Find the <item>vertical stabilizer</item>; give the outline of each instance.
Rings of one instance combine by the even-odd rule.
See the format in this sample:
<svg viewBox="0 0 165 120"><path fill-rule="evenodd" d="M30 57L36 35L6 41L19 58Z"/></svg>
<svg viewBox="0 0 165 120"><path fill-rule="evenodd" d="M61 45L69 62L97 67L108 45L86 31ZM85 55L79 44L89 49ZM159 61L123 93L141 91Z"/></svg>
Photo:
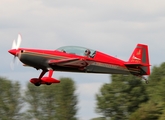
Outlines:
<svg viewBox="0 0 165 120"><path fill-rule="evenodd" d="M149 57L148 50L148 46L143 44L137 44L137 45L132 54L130 58L129 59L128 63L131 65L131 64L134 65L140 66L140 67L144 72L145 74L143 75L149 75L150 73L150 68Z"/></svg>

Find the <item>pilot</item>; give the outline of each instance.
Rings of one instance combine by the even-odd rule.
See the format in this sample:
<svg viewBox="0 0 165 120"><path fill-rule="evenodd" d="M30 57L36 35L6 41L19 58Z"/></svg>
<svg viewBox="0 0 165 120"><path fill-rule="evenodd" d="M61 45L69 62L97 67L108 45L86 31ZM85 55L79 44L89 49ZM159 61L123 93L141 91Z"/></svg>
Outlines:
<svg viewBox="0 0 165 120"><path fill-rule="evenodd" d="M61 51L65 53L66 53L66 51L62 49Z"/></svg>
<svg viewBox="0 0 165 120"><path fill-rule="evenodd" d="M86 50L85 51L85 56L90 57L90 53L91 53L89 49L88 49Z"/></svg>

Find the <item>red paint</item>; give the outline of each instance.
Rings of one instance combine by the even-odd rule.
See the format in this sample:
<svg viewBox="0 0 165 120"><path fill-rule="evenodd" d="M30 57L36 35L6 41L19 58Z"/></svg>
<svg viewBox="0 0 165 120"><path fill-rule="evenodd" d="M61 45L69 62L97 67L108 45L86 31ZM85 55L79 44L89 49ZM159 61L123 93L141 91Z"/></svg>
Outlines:
<svg viewBox="0 0 165 120"><path fill-rule="evenodd" d="M39 56L42 58L46 58L49 65L54 65L61 66L65 67L65 66L73 68L78 68L79 70L83 70L89 65L93 65L91 64L95 63L95 65L101 66L106 69L109 68L113 68L121 71L124 70L130 71L133 75L141 76L144 75L149 75L150 73L150 68L148 50L148 46L146 45L140 44L139 43L133 52L129 60L128 61L124 61L120 59L114 57L103 53L98 51L95 51L95 55L92 57L88 57L83 55L79 55L72 53L63 52L58 50L47 50L37 49L33 49L21 48L8 50L10 51L8 52L15 56L18 54L18 56L21 56L21 54L26 54L35 56ZM60 83L60 81L53 78L52 79L53 69L51 68L47 68L47 70L43 70L43 71L39 77L40 78L34 78L30 80L31 83L36 84L38 83L43 84L56 83ZM139 73L135 71L137 70L141 71L140 70L141 67L145 67L145 68L143 72L145 73ZM48 70L49 72L48 77L43 77L44 75ZM145 71L146 69L147 69L147 71Z"/></svg>
<svg viewBox="0 0 165 120"><path fill-rule="evenodd" d="M15 49L12 49L8 51L10 53L15 56L16 56L17 52L19 52Z"/></svg>

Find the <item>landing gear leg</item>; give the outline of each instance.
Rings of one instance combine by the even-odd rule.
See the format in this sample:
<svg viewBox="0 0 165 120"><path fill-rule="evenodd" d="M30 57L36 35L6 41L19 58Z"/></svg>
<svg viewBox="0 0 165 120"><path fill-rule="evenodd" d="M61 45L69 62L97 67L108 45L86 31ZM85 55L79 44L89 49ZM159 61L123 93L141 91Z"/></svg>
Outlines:
<svg viewBox="0 0 165 120"><path fill-rule="evenodd" d="M53 74L53 70L52 69L50 70L49 71L48 77L51 78ZM53 83L46 83L46 85L51 85Z"/></svg>
<svg viewBox="0 0 165 120"><path fill-rule="evenodd" d="M43 70L38 79L40 80L36 83L34 84L37 86L41 86L39 85L44 84L51 85L51 83L47 82L42 83L44 82L41 80L47 71L45 71ZM49 70L48 78L51 78L53 74L53 70Z"/></svg>
<svg viewBox="0 0 165 120"><path fill-rule="evenodd" d="M38 79L40 80L36 83L35 82L35 86L40 86L42 83L41 78L46 74L44 73L48 72L43 70L40 75Z"/></svg>
<svg viewBox="0 0 165 120"><path fill-rule="evenodd" d="M49 74L48 77L51 78L53 74L53 70L49 70Z"/></svg>
<svg viewBox="0 0 165 120"><path fill-rule="evenodd" d="M49 72L47 77L43 77L41 78L42 82L45 82L43 84L51 85L53 83L60 83L60 81L56 79L52 78L53 72L55 72L51 69L49 69Z"/></svg>
<svg viewBox="0 0 165 120"><path fill-rule="evenodd" d="M41 80L44 75L47 71L45 71L43 70L39 77L40 78L33 78L29 81L32 83L36 86L40 86L42 84L42 80Z"/></svg>
<svg viewBox="0 0 165 120"><path fill-rule="evenodd" d="M45 71L43 70L39 77L40 81L43 76L44 76L47 71Z"/></svg>

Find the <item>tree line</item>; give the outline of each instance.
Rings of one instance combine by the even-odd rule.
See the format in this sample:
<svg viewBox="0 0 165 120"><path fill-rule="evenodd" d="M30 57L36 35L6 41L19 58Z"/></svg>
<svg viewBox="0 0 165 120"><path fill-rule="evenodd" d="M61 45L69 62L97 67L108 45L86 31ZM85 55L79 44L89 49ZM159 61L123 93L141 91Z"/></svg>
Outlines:
<svg viewBox="0 0 165 120"><path fill-rule="evenodd" d="M112 75L111 78L112 81L103 85L100 90L96 95L96 102L97 100L96 108L96 112L102 116L103 117L91 119L94 120L165 120L165 63L163 63L159 66L154 66L153 65L151 74L148 78L149 82L149 84L147 84L139 78L135 76L130 75L126 76L120 75Z"/></svg>
<svg viewBox="0 0 165 120"><path fill-rule="evenodd" d="M0 77L0 120L52 120L77 120L77 116L78 106L77 108L78 99L77 95L75 92L76 89L75 84L72 79L68 78L60 78L61 82L62 83L49 86L45 85L38 87L37 87L30 83L27 84L27 88L24 90L22 90L20 84L17 82L12 82L12 81L7 79L7 78Z"/></svg>
<svg viewBox="0 0 165 120"><path fill-rule="evenodd" d="M145 84L145 82L138 77L130 75L126 76L122 75L110 75L110 82L102 85L98 93L95 95L96 99L96 106L95 111L102 117L90 119L93 120L165 120L165 63L163 63L159 66L153 66L151 74L148 78L150 84ZM30 83L28 83L25 90L23 90L18 82L13 82L6 78L0 77L0 120L30 120L28 119L35 120L78 120L77 114L78 110L78 97L76 93L76 89L74 81L70 78L61 78L61 83L49 86L44 85L37 87Z"/></svg>

